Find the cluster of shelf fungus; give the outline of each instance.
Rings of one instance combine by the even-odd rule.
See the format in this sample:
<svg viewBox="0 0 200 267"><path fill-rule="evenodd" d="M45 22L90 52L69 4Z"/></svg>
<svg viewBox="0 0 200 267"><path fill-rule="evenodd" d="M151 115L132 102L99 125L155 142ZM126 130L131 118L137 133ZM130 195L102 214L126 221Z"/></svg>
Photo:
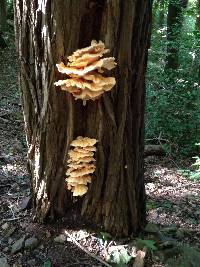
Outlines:
<svg viewBox="0 0 200 267"><path fill-rule="evenodd" d="M109 91L113 88L116 83L115 77L106 77L104 71L113 69L116 65L114 57L102 57L111 50L105 49L105 45L102 41L97 42L93 40L91 43L91 46L75 51L72 55L68 57L68 62L66 67L63 62L56 65L59 72L68 75L68 78L64 80L60 80L54 84L57 86L60 86L62 90L64 90L70 93L77 99L82 99L85 105L87 100L95 100L101 97L105 92Z"/></svg>
<svg viewBox="0 0 200 267"><path fill-rule="evenodd" d="M107 71L111 70L117 66L114 57L104 57L110 50L105 48L105 44L101 41L98 42L93 40L90 46L76 51L72 55L68 57L68 62L66 66L63 62L56 65L59 72L67 75L66 79L55 82L55 86L60 86L61 89L70 93L74 96L75 100L79 99L83 101L83 105L85 105L87 100L94 100L98 99L106 92L111 90L115 86L116 82L115 78L107 76L106 77ZM95 145L98 141L96 139L92 139L88 137L82 137L80 136L71 143L72 150L71 148L68 152L67 170L66 175L67 189L73 193L73 196L83 196L88 190L88 185L92 180L92 175L95 171L96 165L94 156L96 149Z"/></svg>
<svg viewBox="0 0 200 267"><path fill-rule="evenodd" d="M73 194L73 196L81 196L85 194L87 192L88 188L88 183L91 183L92 179L92 175L95 171L95 161L94 154L96 150L95 144L97 143L97 140L86 137L82 137L80 136L71 142L71 147L74 147L68 151L67 169L67 173L65 174L69 177L66 180L67 184L67 188L69 191L70 189Z"/></svg>

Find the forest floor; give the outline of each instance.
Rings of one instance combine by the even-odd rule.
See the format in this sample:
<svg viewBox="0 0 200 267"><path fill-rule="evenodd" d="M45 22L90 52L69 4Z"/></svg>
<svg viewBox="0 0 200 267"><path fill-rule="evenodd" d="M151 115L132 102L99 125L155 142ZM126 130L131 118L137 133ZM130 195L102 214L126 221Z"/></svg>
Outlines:
<svg viewBox="0 0 200 267"><path fill-rule="evenodd" d="M200 248L200 184L190 181L180 174L179 169L184 169L185 162L175 162L167 157L162 158L148 157L145 161L145 178L147 198L147 215L148 223L142 234L138 238L114 239L107 233L94 231L87 229L73 217L60 219L56 223L41 225L32 221L32 210L30 204L30 178L26 168L26 152L27 152L18 84L17 58L12 34L8 34L8 47L0 51L0 267L6 267L10 266L17 267L21 266L26 267L30 266L39 267L63 267L68 266L79 267L86 266L91 267L107 265L100 260L109 262L108 266L143 266L142 257L146 252L145 266L159 267L164 266L186 266L200 266L200 256L198 248ZM135 256L141 265L136 265Z"/></svg>

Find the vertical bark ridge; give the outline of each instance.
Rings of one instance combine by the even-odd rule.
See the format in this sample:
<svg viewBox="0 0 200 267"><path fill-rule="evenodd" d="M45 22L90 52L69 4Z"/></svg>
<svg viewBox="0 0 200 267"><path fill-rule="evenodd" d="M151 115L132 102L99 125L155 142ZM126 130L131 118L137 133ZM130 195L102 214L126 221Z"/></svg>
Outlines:
<svg viewBox="0 0 200 267"><path fill-rule="evenodd" d="M123 3L108 1L105 9L106 11L104 22L112 26L101 25L103 30L111 28L111 32L101 33L105 38L106 46L107 42L113 52L116 38L118 41L116 56L119 68L116 71L117 85L111 94L107 93L99 102L104 117L97 114L98 122L103 125L101 133L98 134L99 142L97 160L97 167L96 178L91 186L91 190L87 195L83 204L83 214L86 214L98 222L102 221L105 229L116 234L126 235L130 232L136 232L142 224L141 222L145 223L145 201L142 158L143 144L143 133L144 129L143 125L144 103L144 75L146 66L147 54L149 39L150 13L146 12L151 8L151 3L147 1L142 4L138 3L136 7L133 1L127 1ZM108 7L116 6L114 11L117 15L114 32L120 34L113 39L112 27L114 23L109 20L113 19L113 12ZM120 26L120 30L116 29L116 25ZM90 123L90 118L88 118L88 126ZM103 167L103 171L99 170Z"/></svg>

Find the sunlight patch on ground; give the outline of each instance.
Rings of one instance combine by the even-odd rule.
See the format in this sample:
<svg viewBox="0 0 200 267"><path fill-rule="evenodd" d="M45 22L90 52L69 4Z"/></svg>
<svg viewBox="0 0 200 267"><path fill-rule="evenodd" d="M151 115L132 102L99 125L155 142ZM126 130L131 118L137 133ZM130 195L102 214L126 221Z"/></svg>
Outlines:
<svg viewBox="0 0 200 267"><path fill-rule="evenodd" d="M152 222L163 225L175 225L188 228L195 229L200 229L200 188L200 184L195 182L189 181L178 172L178 170L171 167L167 168L160 165L156 165L148 169L148 165L147 167L146 183L145 187L147 196L147 219Z"/></svg>

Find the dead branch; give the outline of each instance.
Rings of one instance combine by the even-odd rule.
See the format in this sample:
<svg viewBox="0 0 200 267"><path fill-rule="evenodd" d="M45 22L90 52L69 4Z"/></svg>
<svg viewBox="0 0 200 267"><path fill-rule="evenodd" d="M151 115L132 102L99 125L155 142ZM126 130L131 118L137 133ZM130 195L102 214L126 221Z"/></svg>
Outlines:
<svg viewBox="0 0 200 267"><path fill-rule="evenodd" d="M162 145L146 145L145 148L144 153L144 157L146 157L152 155L162 156L166 155L166 153Z"/></svg>
<svg viewBox="0 0 200 267"><path fill-rule="evenodd" d="M65 234L69 237L74 244L87 254L91 257L102 263L104 265L108 267L112 267L112 266L103 260L99 258L99 257L94 254L90 252L86 249L78 242L77 241L70 233L67 233L69 232L65 230Z"/></svg>

